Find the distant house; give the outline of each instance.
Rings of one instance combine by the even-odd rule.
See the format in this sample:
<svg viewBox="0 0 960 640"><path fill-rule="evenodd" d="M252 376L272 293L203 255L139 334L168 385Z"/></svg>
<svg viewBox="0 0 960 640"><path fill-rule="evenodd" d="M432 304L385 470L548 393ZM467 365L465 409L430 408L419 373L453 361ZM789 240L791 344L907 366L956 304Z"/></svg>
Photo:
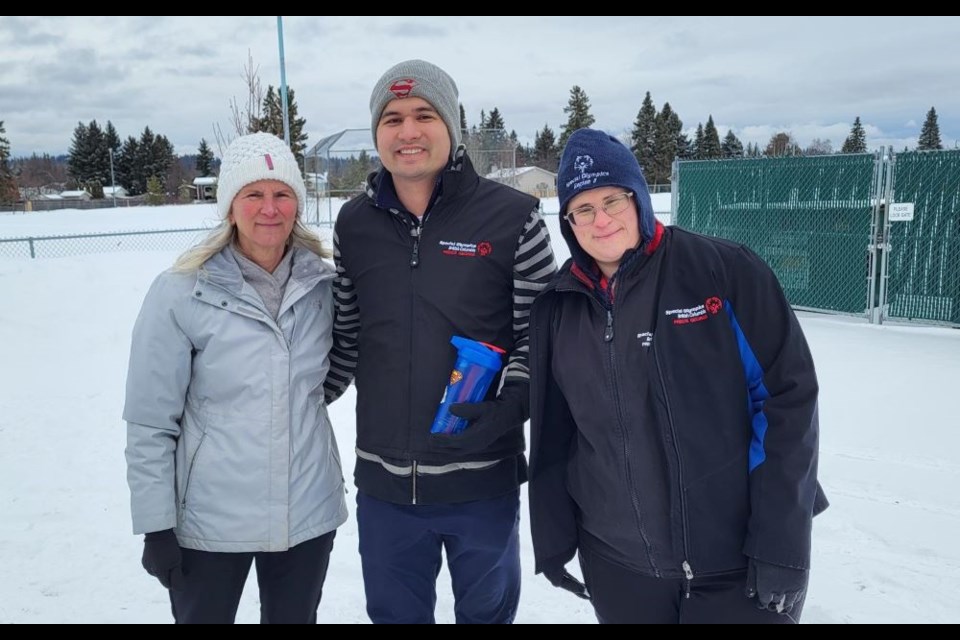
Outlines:
<svg viewBox="0 0 960 640"><path fill-rule="evenodd" d="M68 191L64 191L60 193L61 199L66 200L82 200L86 201L91 200L91 194L85 190L72 190Z"/></svg>
<svg viewBox="0 0 960 640"><path fill-rule="evenodd" d="M216 200L216 195L218 178L215 176L209 176L205 177L194 177L193 184L196 194L195 200L201 201Z"/></svg>
<svg viewBox="0 0 960 640"><path fill-rule="evenodd" d="M125 198L129 197L127 190L121 186L104 186L103 189L105 199L118 198Z"/></svg>
<svg viewBox="0 0 960 640"><path fill-rule="evenodd" d="M528 166L495 170L487 175L488 179L508 185L526 193L539 197L551 197L556 195L556 174L536 166Z"/></svg>

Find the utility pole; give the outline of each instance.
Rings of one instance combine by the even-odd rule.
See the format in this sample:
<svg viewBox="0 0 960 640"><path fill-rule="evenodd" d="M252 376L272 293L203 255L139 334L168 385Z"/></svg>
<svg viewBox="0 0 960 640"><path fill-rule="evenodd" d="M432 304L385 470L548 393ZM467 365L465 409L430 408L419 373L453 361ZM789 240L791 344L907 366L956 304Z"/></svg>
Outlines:
<svg viewBox="0 0 960 640"><path fill-rule="evenodd" d="M279 48L280 63L281 83L280 89L282 101L283 118L284 140L288 147L290 146L289 117L288 110L288 100L285 76L285 66L282 23L282 16L278 16L277 21Z"/></svg>

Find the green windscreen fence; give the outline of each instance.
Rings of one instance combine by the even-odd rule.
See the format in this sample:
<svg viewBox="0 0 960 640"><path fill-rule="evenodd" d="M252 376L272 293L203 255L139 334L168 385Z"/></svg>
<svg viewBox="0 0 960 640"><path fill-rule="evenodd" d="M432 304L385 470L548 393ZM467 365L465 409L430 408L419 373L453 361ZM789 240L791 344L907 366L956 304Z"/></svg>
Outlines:
<svg viewBox="0 0 960 640"><path fill-rule="evenodd" d="M892 221L890 225L886 299L888 317L960 323L960 150L927 152L907 152L896 154L894 161L893 198L896 203L913 203L913 220Z"/></svg>
<svg viewBox="0 0 960 640"><path fill-rule="evenodd" d="M686 161L678 163L677 202L674 223L689 230L742 243L762 257L776 273L790 303L795 306L849 313L863 313L867 306L870 239L879 157L873 154L696 161Z"/></svg>

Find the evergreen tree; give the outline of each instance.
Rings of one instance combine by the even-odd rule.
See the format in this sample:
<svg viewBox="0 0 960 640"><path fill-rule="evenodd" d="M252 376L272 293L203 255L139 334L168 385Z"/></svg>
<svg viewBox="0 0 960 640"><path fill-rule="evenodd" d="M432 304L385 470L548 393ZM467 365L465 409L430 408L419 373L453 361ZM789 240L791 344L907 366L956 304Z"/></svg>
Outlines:
<svg viewBox="0 0 960 640"><path fill-rule="evenodd" d="M846 154L853 153L865 153L867 150L865 133L859 116L857 116L853 124L850 132L843 144L840 152Z"/></svg>
<svg viewBox="0 0 960 640"><path fill-rule="evenodd" d="M121 147L121 141L117 132L112 122L108 120L104 132L104 140L108 155L108 161L113 157L113 165L110 177L111 184L116 178L115 167L116 157Z"/></svg>
<svg viewBox="0 0 960 640"><path fill-rule="evenodd" d="M147 180L146 187L147 191L146 204L152 206L156 206L164 204L165 198L164 188L161 179L157 176L152 176Z"/></svg>
<svg viewBox="0 0 960 640"><path fill-rule="evenodd" d="M109 182L110 170L110 152L104 131L94 119L88 126L87 146L89 174L84 182L89 183L98 182L101 186Z"/></svg>
<svg viewBox="0 0 960 640"><path fill-rule="evenodd" d="M104 130L104 137L107 148L113 151L115 155L121 147L121 141L115 128L111 121L107 121L107 124Z"/></svg>
<svg viewBox="0 0 960 640"><path fill-rule="evenodd" d="M670 119L670 127L675 133L676 137L677 157L682 160L694 158L695 153L694 144L683 131L683 125L677 113L673 112Z"/></svg>
<svg viewBox="0 0 960 640"><path fill-rule="evenodd" d="M588 96L579 86L574 85L571 90L567 106L562 111L569 116L567 122L562 128L560 138L557 146L561 153L567 141L572 133L581 128L588 127L595 123L595 119L590 113L590 105Z"/></svg>
<svg viewBox="0 0 960 640"><path fill-rule="evenodd" d="M212 167L214 159L213 153L205 139L201 139L195 168L201 177L207 177L212 175Z"/></svg>
<svg viewBox="0 0 960 640"><path fill-rule="evenodd" d="M461 102L459 105L460 118L460 122L461 136L467 136L468 129L466 117L465 110Z"/></svg>
<svg viewBox="0 0 960 640"><path fill-rule="evenodd" d="M282 97L279 90L275 90L272 85L268 85L267 91L263 100L262 109L263 116L256 123L256 130L271 133L284 140ZM304 118L298 118L298 109L293 88L287 87L288 119L290 142L290 147L294 154L300 167L304 167L304 154L306 150L308 136L303 130L306 122Z"/></svg>
<svg viewBox="0 0 960 640"><path fill-rule="evenodd" d="M19 199L19 195L16 181L9 163L10 157L10 144L5 135L4 121L0 121L0 203L12 203Z"/></svg>
<svg viewBox="0 0 960 640"><path fill-rule="evenodd" d="M96 181L102 185L108 183L110 174L110 155L107 136L94 119L86 126L81 123L75 128L71 145L68 154L68 167L70 175L78 188L85 189L88 185Z"/></svg>
<svg viewBox="0 0 960 640"><path fill-rule="evenodd" d="M662 109L656 118L655 127L654 160L652 173L644 174L650 184L665 184L670 183L673 160L679 156L678 143L678 135L682 129L682 123L668 102L665 102Z"/></svg>
<svg viewBox="0 0 960 640"><path fill-rule="evenodd" d="M647 91L635 121L631 134L630 147L639 163L646 179L651 181L651 184L655 184L657 117L657 112L651 98L651 93Z"/></svg>
<svg viewBox="0 0 960 640"><path fill-rule="evenodd" d="M944 149L941 140L937 114L934 107L931 107L927 114L918 142L917 150L937 150Z"/></svg>
<svg viewBox="0 0 960 640"><path fill-rule="evenodd" d="M741 142L730 128L721 145L722 157L725 158L740 158L744 157L744 149Z"/></svg>
<svg viewBox="0 0 960 640"><path fill-rule="evenodd" d="M485 138L484 149L498 150L503 149L506 145L507 135L503 118L497 107L494 107L487 118L484 129Z"/></svg>
<svg viewBox="0 0 960 640"><path fill-rule="evenodd" d="M703 145L701 149L701 157L705 159L716 159L722 157L722 150L718 132L711 115L709 115L708 120L703 130Z"/></svg>
<svg viewBox="0 0 960 640"><path fill-rule="evenodd" d="M556 144L555 134L547 123L543 129L537 132L534 139L533 156L533 161L534 165L552 172L556 172L559 164L559 156Z"/></svg>
<svg viewBox="0 0 960 640"><path fill-rule="evenodd" d="M132 196L144 194L146 181L139 169L138 159L140 154L139 149L139 143L131 135L122 145L118 155L115 159L115 170L117 182Z"/></svg>
<svg viewBox="0 0 960 640"><path fill-rule="evenodd" d="M87 136L88 128L81 122L78 123L74 130L70 148L68 150L68 172L74 184L79 185L86 180L89 173L87 166Z"/></svg>
<svg viewBox="0 0 960 640"><path fill-rule="evenodd" d="M693 144L693 159L704 159L704 129L702 123L698 123Z"/></svg>

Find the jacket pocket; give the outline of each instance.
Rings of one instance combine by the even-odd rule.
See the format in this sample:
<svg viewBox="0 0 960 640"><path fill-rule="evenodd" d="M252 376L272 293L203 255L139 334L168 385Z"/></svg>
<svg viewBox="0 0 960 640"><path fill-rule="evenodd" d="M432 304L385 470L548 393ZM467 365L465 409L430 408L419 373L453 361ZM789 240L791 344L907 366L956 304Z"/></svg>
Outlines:
<svg viewBox="0 0 960 640"><path fill-rule="evenodd" d="M198 443L193 455L189 457L187 471L184 483L184 487L180 500L180 508L181 514L186 507L189 490L194 471L200 454L207 437L205 430L201 435Z"/></svg>

